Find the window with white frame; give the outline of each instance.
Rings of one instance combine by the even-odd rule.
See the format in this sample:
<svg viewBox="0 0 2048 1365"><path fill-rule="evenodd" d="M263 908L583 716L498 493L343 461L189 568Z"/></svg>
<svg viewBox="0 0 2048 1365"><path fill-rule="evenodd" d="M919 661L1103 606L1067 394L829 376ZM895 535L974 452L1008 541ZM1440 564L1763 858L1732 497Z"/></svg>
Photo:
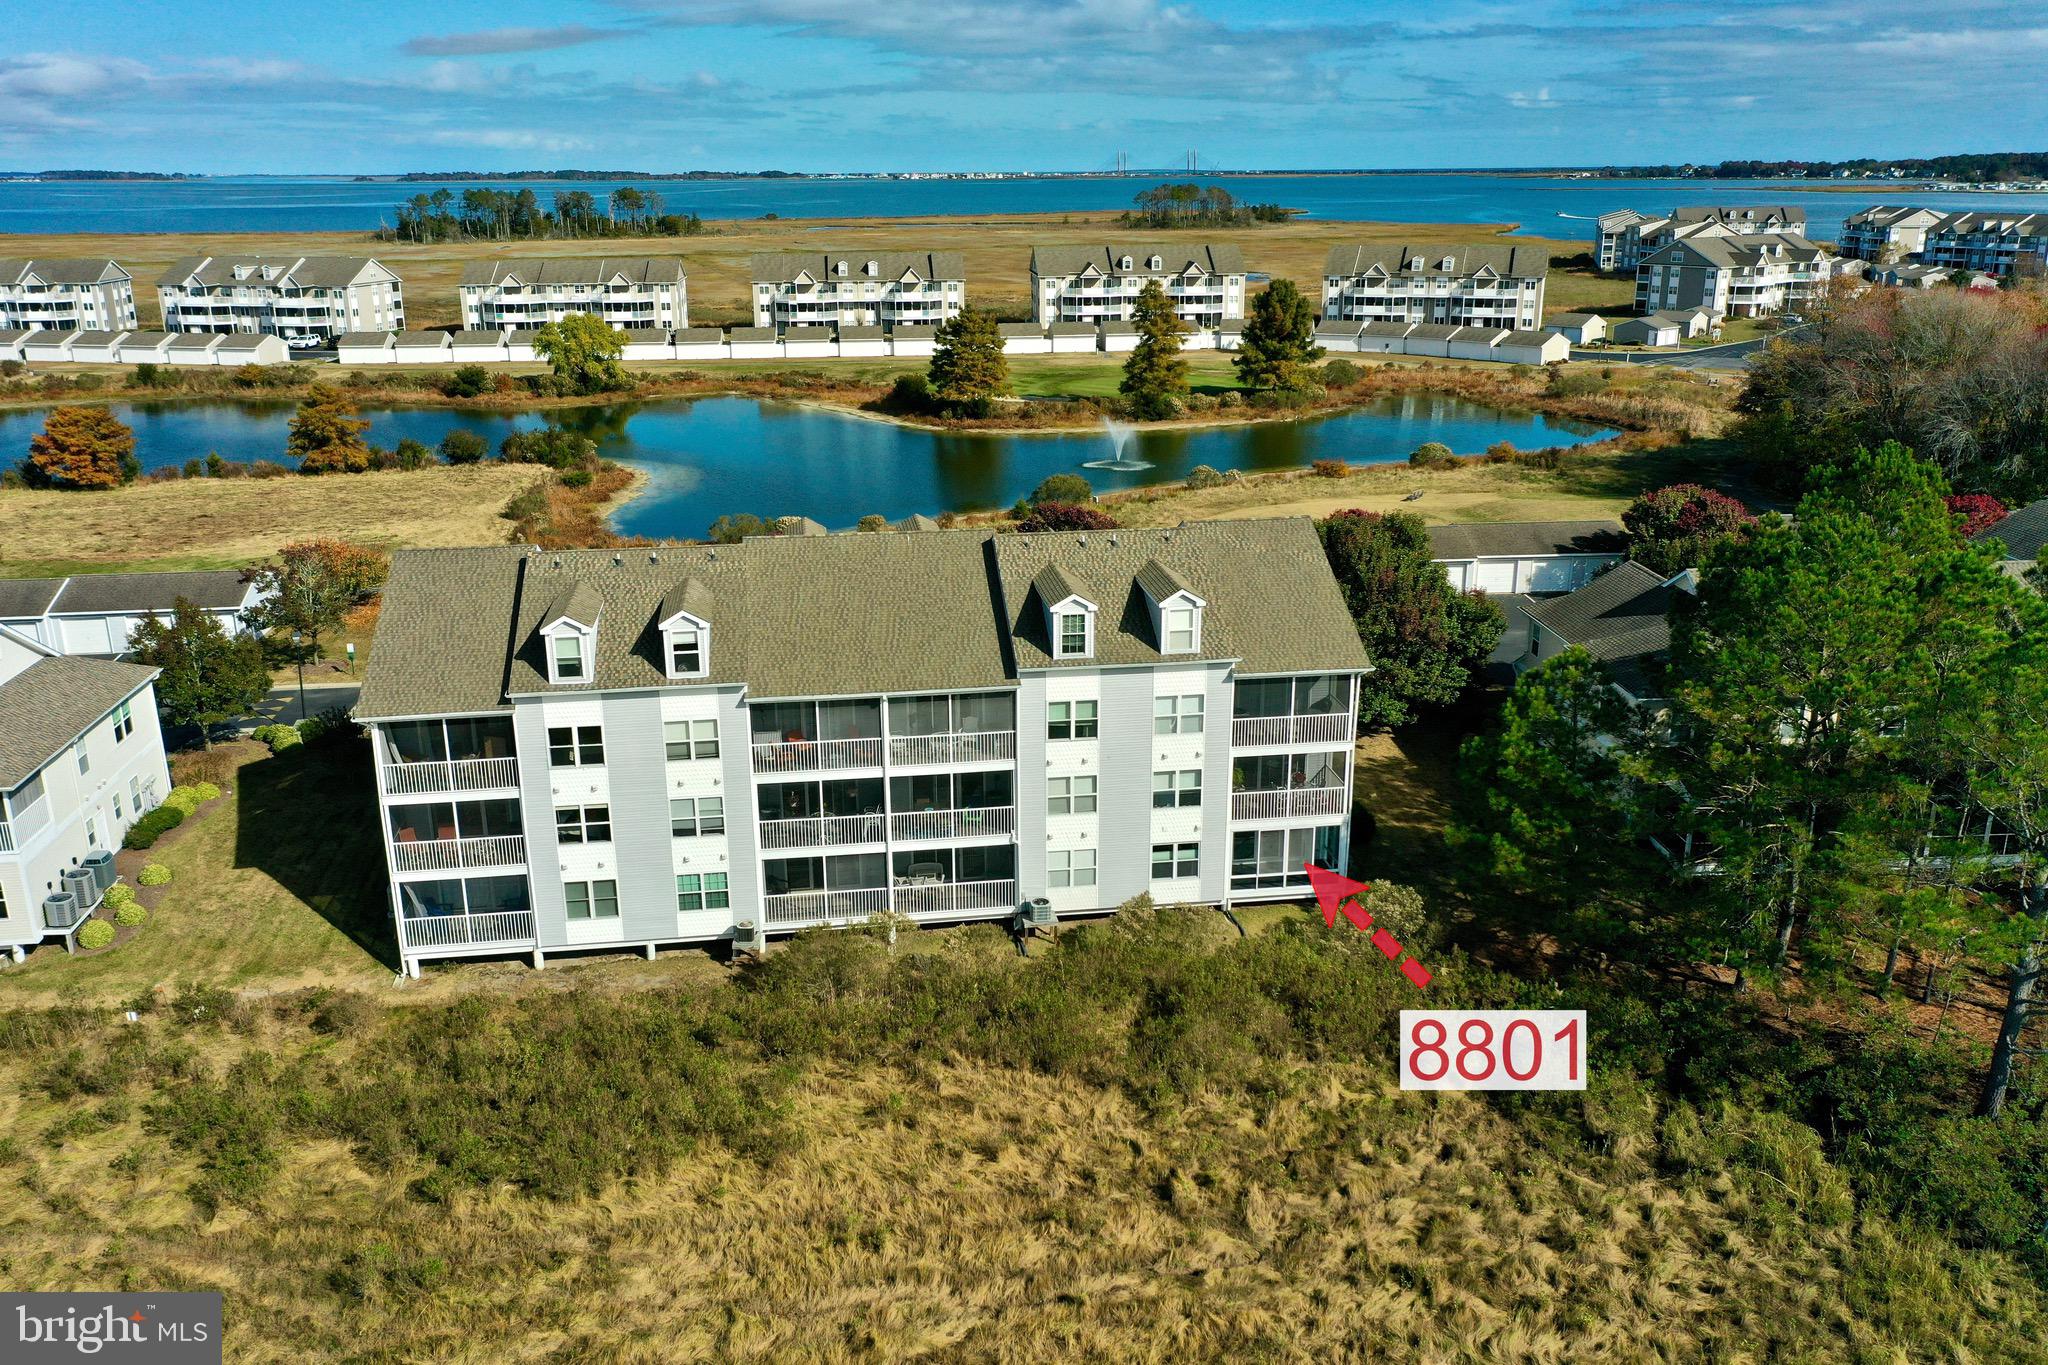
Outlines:
<svg viewBox="0 0 2048 1365"><path fill-rule="evenodd" d="M664 732L667 759L674 761L716 758L720 754L716 720L666 721Z"/></svg>
<svg viewBox="0 0 2048 1365"><path fill-rule="evenodd" d="M1096 885L1097 879L1097 851L1090 849L1048 851L1048 886L1054 888L1070 888Z"/></svg>
<svg viewBox="0 0 2048 1365"><path fill-rule="evenodd" d="M1152 845L1152 880L1158 880L1195 877L1199 875L1199 845L1195 843L1172 843Z"/></svg>
<svg viewBox="0 0 2048 1365"><path fill-rule="evenodd" d="M1181 735L1203 733L1205 700L1200 693L1182 696L1157 697L1154 703L1154 730L1156 735Z"/></svg>
<svg viewBox="0 0 2048 1365"><path fill-rule="evenodd" d="M570 921L587 921L619 918L619 909L616 880L599 880L595 881L565 883L566 918Z"/></svg>
<svg viewBox="0 0 2048 1365"><path fill-rule="evenodd" d="M113 712L114 725L113 730L114 741L118 743L134 732L131 702L123 701Z"/></svg>
<svg viewBox="0 0 2048 1365"><path fill-rule="evenodd" d="M678 617L668 625L666 632L668 675L673 678L702 677L708 670L708 630L691 618Z"/></svg>
<svg viewBox="0 0 2048 1365"><path fill-rule="evenodd" d="M699 797L671 799L670 806L672 837L692 837L725 833L722 798Z"/></svg>
<svg viewBox="0 0 2048 1365"><path fill-rule="evenodd" d="M1153 807L1158 808L1192 807L1201 805L1201 771L1196 769L1154 772Z"/></svg>
<svg viewBox="0 0 2048 1365"><path fill-rule="evenodd" d="M550 658L553 670L552 681L557 683L584 681L587 677L587 665L584 636L574 632L562 632L553 637Z"/></svg>
<svg viewBox="0 0 2048 1365"><path fill-rule="evenodd" d="M580 806L556 809L556 825L558 842L563 844L608 843L612 838L609 810L607 806Z"/></svg>
<svg viewBox="0 0 2048 1365"><path fill-rule="evenodd" d="M4 884L0 884L0 920L4 920L8 918L10 912L6 897L5 888Z"/></svg>
<svg viewBox="0 0 2048 1365"><path fill-rule="evenodd" d="M706 873L702 874L680 874L676 878L678 912L729 908L728 873Z"/></svg>
<svg viewBox="0 0 2048 1365"><path fill-rule="evenodd" d="M1200 647L1200 622L1199 609L1190 603L1177 602L1166 606L1162 612L1162 642L1161 649L1163 653L1195 653Z"/></svg>
<svg viewBox="0 0 2048 1365"><path fill-rule="evenodd" d="M1098 737L1098 703L1092 700L1067 702L1053 702L1048 704L1048 739L1055 740L1079 739L1093 739Z"/></svg>
<svg viewBox="0 0 2048 1365"><path fill-rule="evenodd" d="M77 749L77 766L80 776L88 775L90 771L90 761L86 746L81 743Z"/></svg>
<svg viewBox="0 0 2048 1365"><path fill-rule="evenodd" d="M1059 658L1084 658L1092 655L1092 615L1084 611L1064 611L1057 614L1057 631L1055 643L1055 655Z"/></svg>
<svg viewBox="0 0 2048 1365"><path fill-rule="evenodd" d="M138 819L143 812L142 780L140 776L131 777L129 786L132 815Z"/></svg>
<svg viewBox="0 0 2048 1365"><path fill-rule="evenodd" d="M548 727L551 766L558 767L602 765L604 761L601 725Z"/></svg>
<svg viewBox="0 0 2048 1365"><path fill-rule="evenodd" d="M1094 776L1048 778L1048 815L1058 815L1095 813L1098 808L1098 778Z"/></svg>

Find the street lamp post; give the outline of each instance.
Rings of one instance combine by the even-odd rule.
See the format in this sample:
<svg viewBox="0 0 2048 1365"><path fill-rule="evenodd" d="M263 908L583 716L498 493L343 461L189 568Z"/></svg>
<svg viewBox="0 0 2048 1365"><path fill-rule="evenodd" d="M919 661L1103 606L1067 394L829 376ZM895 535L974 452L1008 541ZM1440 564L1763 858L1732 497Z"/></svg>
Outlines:
<svg viewBox="0 0 2048 1365"><path fill-rule="evenodd" d="M300 719L303 720L307 717L304 672L304 659L300 632L295 628L292 633L292 639L297 667L300 710Z"/></svg>

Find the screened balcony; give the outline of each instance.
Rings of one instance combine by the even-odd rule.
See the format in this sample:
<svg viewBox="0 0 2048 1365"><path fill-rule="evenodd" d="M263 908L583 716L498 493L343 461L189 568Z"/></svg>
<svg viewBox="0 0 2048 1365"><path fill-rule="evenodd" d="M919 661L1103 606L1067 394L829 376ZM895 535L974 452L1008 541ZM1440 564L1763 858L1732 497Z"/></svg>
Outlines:
<svg viewBox="0 0 2048 1365"><path fill-rule="evenodd" d="M765 703L750 707L753 770L758 773L798 772L881 766L883 758L882 715L879 699L861 699L848 701Z"/></svg>
<svg viewBox="0 0 2048 1365"><path fill-rule="evenodd" d="M1232 743L1239 748L1299 744L1349 743L1353 739L1352 702L1353 679L1347 675L1306 675L1301 677L1239 680L1234 687Z"/></svg>
<svg viewBox="0 0 2048 1365"><path fill-rule="evenodd" d="M517 788L518 769L512 723L508 716L386 723L375 728L387 796L402 796L445 792Z"/></svg>
<svg viewBox="0 0 2048 1365"><path fill-rule="evenodd" d="M904 766L1011 761L1015 754L1015 698L1010 692L892 698L889 703L890 763Z"/></svg>
<svg viewBox="0 0 2048 1365"><path fill-rule="evenodd" d="M1015 786L1013 772L1003 770L986 772L943 773L897 776L890 778L891 835L897 840L923 840L986 836L1009 836L1015 829Z"/></svg>
<svg viewBox="0 0 2048 1365"><path fill-rule="evenodd" d="M389 808L394 870L402 873L435 870L524 865L526 857L521 810L517 799L397 804Z"/></svg>
<svg viewBox="0 0 2048 1365"><path fill-rule="evenodd" d="M1300 816L1331 817L1347 814L1352 800L1346 776L1348 754L1340 752L1239 756L1232 767L1232 819L1237 821L1270 820Z"/></svg>
<svg viewBox="0 0 2048 1365"><path fill-rule="evenodd" d="M409 882L399 884L401 945L405 950L515 948L531 946L535 939L535 927L527 880L522 874Z"/></svg>
<svg viewBox="0 0 2048 1365"><path fill-rule="evenodd" d="M810 848L882 843L886 835L885 789L881 777L762 783L756 792L761 845L765 849Z"/></svg>

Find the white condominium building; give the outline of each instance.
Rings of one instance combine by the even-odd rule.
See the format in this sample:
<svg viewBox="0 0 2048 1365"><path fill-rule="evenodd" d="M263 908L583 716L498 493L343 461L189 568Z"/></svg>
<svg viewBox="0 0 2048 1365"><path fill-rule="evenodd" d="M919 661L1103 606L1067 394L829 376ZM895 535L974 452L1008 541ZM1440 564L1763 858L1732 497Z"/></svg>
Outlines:
<svg viewBox="0 0 2048 1365"><path fill-rule="evenodd" d="M966 305L965 259L960 252L896 252L830 251L761 253L751 257L753 325L782 331L794 327L861 327L934 326L958 315Z"/></svg>
<svg viewBox="0 0 2048 1365"><path fill-rule="evenodd" d="M398 275L374 259L336 256L204 256L176 260L158 280L164 330L173 333L259 333L284 337L313 336L331 340L349 332L404 329L402 285Z"/></svg>
<svg viewBox="0 0 2048 1365"><path fill-rule="evenodd" d="M44 258L0 258L0 330L88 330L114 332L135 328L137 321L131 274L108 258Z"/></svg>
<svg viewBox="0 0 2048 1365"><path fill-rule="evenodd" d="M1041 324L1123 322L1131 319L1137 297L1148 280L1160 280L1180 319L1198 328L1211 329L1244 316L1246 273L1241 251L1232 245L1037 246L1030 261L1034 321Z"/></svg>
<svg viewBox="0 0 2048 1365"><path fill-rule="evenodd" d="M1676 241L1702 236L1743 236L1763 233L1804 234L1806 222L1805 210L1796 207L1767 205L1741 206L1697 205L1678 208L1668 215L1654 216L1624 209L1599 216L1596 224L1595 253L1597 269L1632 274L1646 257Z"/></svg>
<svg viewBox="0 0 2048 1365"><path fill-rule="evenodd" d="M112 857L129 825L169 793L169 779L153 693L156 669L105 659L63 656L9 627L0 626L0 949L19 960L26 948L52 935L69 942L113 881Z"/></svg>
<svg viewBox="0 0 2048 1365"><path fill-rule="evenodd" d="M1909 206L1876 205L1852 215L1845 220L1838 242L1841 256L1881 264L1889 264L1916 259L1924 249L1928 230L1942 221L1944 215L1934 210Z"/></svg>
<svg viewBox="0 0 2048 1365"><path fill-rule="evenodd" d="M686 276L681 258L620 257L578 258L535 257L474 262L465 268L458 288L464 329L471 331L533 330L572 314L594 314L619 329L678 330L687 326Z"/></svg>
<svg viewBox="0 0 2048 1365"><path fill-rule="evenodd" d="M1800 237L1782 233L1738 237L1700 236L1676 241L1644 259L1637 271L1636 307L1641 314L1700 309L1725 317L1750 317L1775 313L1799 304L1831 276L1832 258L1826 250Z"/></svg>
<svg viewBox="0 0 2048 1365"><path fill-rule="evenodd" d="M398 552L357 717L370 727L400 953L409 972L432 958L619 948L736 939L897 914L920 924L1102 913L1139 894L1192 904L1303 896L1308 862L1342 870L1348 857L1358 678L1370 667L1310 521L1201 522L1176 529L1029 535L944 531L753 538L737 545L552 552L516 547Z"/></svg>
<svg viewBox="0 0 2048 1365"><path fill-rule="evenodd" d="M1497 330L1529 330L1541 327L1548 254L1537 248L1488 244L1459 246L1336 246L1327 254L1321 314L1325 322L1404 322L1482 327Z"/></svg>

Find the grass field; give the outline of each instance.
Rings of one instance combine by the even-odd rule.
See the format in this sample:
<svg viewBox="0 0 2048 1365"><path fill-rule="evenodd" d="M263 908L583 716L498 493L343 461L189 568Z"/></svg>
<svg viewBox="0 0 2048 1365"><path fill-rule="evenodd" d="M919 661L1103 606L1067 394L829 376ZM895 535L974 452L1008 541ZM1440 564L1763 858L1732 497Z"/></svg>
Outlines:
<svg viewBox="0 0 2048 1365"><path fill-rule="evenodd" d="M377 547L489 544L506 540L510 525L499 515L511 498L541 479L539 466L491 464L307 478L204 480L145 483L99 494L0 488L0 575L50 576L110 569L182 569L236 567L260 561L289 541L331 536Z"/></svg>
<svg viewBox="0 0 2048 1365"><path fill-rule="evenodd" d="M379 242L362 233L126 234L0 235L0 256L111 255L136 277L138 313L145 328L159 320L154 282L172 259L226 251L274 254L374 254L398 272L405 282L408 326L415 329L459 323L456 284L467 261L508 256L681 255L687 264L689 317L698 325L750 323L748 259L754 252L846 248L959 250L965 254L970 300L1016 318L1029 317L1029 261L1032 245L1212 238L1241 244L1251 271L1292 279L1319 298L1324 256L1331 245L1357 241L1428 246L1487 241L1509 225L1391 224L1315 220L1217 232L1131 232L1114 225L1114 215L1077 213L915 219L857 219L717 221L700 237L427 245ZM1513 243L1547 249L1554 259L1545 302L1551 312L1628 308L1634 283L1560 265L1588 251L1585 243L1516 236Z"/></svg>

